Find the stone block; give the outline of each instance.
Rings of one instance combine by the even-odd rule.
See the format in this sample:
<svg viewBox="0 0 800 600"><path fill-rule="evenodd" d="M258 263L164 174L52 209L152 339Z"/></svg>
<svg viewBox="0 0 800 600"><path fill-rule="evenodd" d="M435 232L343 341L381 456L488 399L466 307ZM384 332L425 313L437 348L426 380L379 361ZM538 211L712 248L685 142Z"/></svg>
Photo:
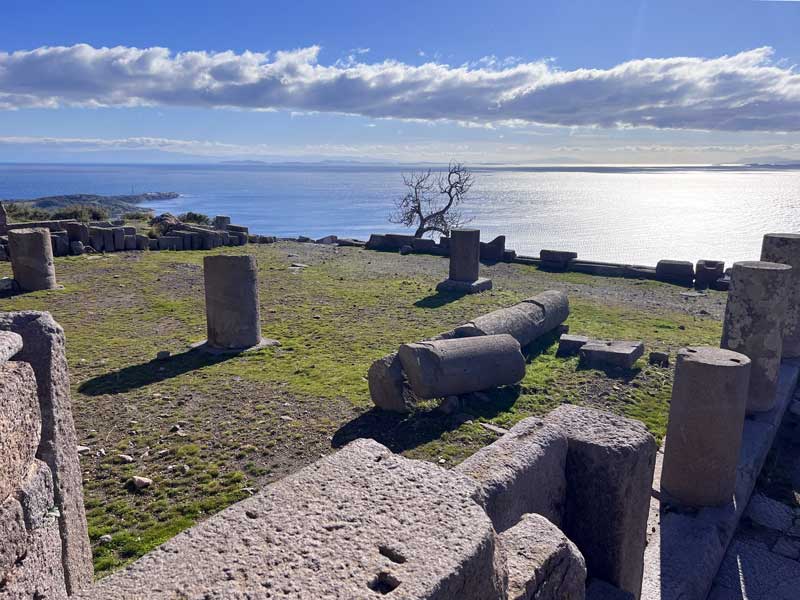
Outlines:
<svg viewBox="0 0 800 600"><path fill-rule="evenodd" d="M566 251L548 250L544 249L540 251L540 267L545 270L560 271L566 270L571 262L575 260L578 256L576 252Z"/></svg>
<svg viewBox="0 0 800 600"><path fill-rule="evenodd" d="M585 559L589 575L602 579L638 597L641 589L651 489L657 448L654 438L640 422L592 409L563 404L547 416L546 421L560 427L569 440L565 473L567 490L561 530L578 546Z"/></svg>
<svg viewBox="0 0 800 600"><path fill-rule="evenodd" d="M114 232L112 228L104 228L102 231L103 241L102 245L103 247L103 251L108 252L114 251L118 249L115 244L115 237Z"/></svg>
<svg viewBox="0 0 800 600"><path fill-rule="evenodd" d="M0 581L5 581L18 559L26 553L27 535L22 507L13 495L0 499Z"/></svg>
<svg viewBox="0 0 800 600"><path fill-rule="evenodd" d="M468 294L480 293L492 289L492 280L485 278L479 278L473 282L457 281L449 279L440 282L436 288L437 292L445 293Z"/></svg>
<svg viewBox="0 0 800 600"><path fill-rule="evenodd" d="M60 232L58 233L51 233L51 243L53 255L59 257L68 255L70 249L68 235L64 232Z"/></svg>
<svg viewBox="0 0 800 600"><path fill-rule="evenodd" d="M63 568L68 592L73 593L91 583L93 576L91 552L84 509L81 471L77 450L77 439L72 416L68 370L65 352L65 339L63 330L48 313L33 311L0 313L0 330L13 331L23 337L23 350L15 358L30 364L35 374L42 422L41 437L37 458L47 463L53 476L55 504L59 512L58 522L62 546Z"/></svg>
<svg viewBox="0 0 800 600"><path fill-rule="evenodd" d="M586 336L567 334L562 334L559 339L559 344L556 353L556 357L569 357L578 355L581 348L591 340Z"/></svg>
<svg viewBox="0 0 800 600"><path fill-rule="evenodd" d="M137 234L135 237L136 249L142 251L149 250L150 246L150 239L147 235Z"/></svg>
<svg viewBox="0 0 800 600"><path fill-rule="evenodd" d="M480 259L489 262L498 262L504 260L506 236L500 235L487 243L481 242L480 245Z"/></svg>
<svg viewBox="0 0 800 600"><path fill-rule="evenodd" d="M134 598L147 589L147 599L267 597L272 591L288 598L377 598L383 595L411 600L495 600L505 597L506 574L499 542L488 517L472 497L477 486L468 478L426 462L405 459L371 440L360 439L304 469L266 487L262 492L213 516L176 537L121 572L108 576L74 600L118 600Z"/></svg>
<svg viewBox="0 0 800 600"><path fill-rule="evenodd" d="M438 248L436 241L432 239L426 238L414 238L411 245L414 251L414 252L418 252L429 253L436 252Z"/></svg>
<svg viewBox="0 0 800 600"><path fill-rule="evenodd" d="M159 239L155 238L149 238L147 242L148 244L148 249L152 251L159 250L160 248Z"/></svg>
<svg viewBox="0 0 800 600"><path fill-rule="evenodd" d="M409 412L414 403L413 394L405 382L405 376L397 353L392 353L373 362L368 371L368 384L371 398L375 406L384 410L403 413Z"/></svg>
<svg viewBox="0 0 800 600"><path fill-rule="evenodd" d="M13 275L21 291L33 291L55 289L57 285L53 256L51 236L49 230L44 228L36 229L16 229L8 232L8 243Z"/></svg>
<svg viewBox="0 0 800 600"><path fill-rule="evenodd" d="M724 276L724 261L704 260L700 260L696 263L695 272L695 287L702 290L710 287L720 278Z"/></svg>
<svg viewBox="0 0 800 600"><path fill-rule="evenodd" d="M207 326L207 345L211 348L230 350L248 348L261 344L260 316L256 260L251 256L230 256L219 255L204 257L204 278Z"/></svg>
<svg viewBox="0 0 800 600"><path fill-rule="evenodd" d="M670 363L670 356L668 352L657 351L653 351L649 353L648 360L649 364L662 367L668 367Z"/></svg>
<svg viewBox="0 0 800 600"><path fill-rule="evenodd" d="M230 216L216 215L213 220L213 226L217 229L225 229L231 222Z"/></svg>
<svg viewBox="0 0 800 600"><path fill-rule="evenodd" d="M23 344L23 340L18 334L8 331L0 331L0 366L22 350Z"/></svg>
<svg viewBox="0 0 800 600"><path fill-rule="evenodd" d="M480 255L480 231L476 229L464 229L452 229L450 236L450 253L449 280L454 281L473 282L479 279Z"/></svg>
<svg viewBox="0 0 800 600"><path fill-rule="evenodd" d="M6 362L0 365L0 500L5 499L19 484L26 474L28 467L35 457L40 440L41 418L34 372L29 364L21 362Z"/></svg>
<svg viewBox="0 0 800 600"><path fill-rule="evenodd" d="M693 285L694 277L694 266L690 261L668 260L659 260L656 267L656 279L660 281L690 287Z"/></svg>
<svg viewBox="0 0 800 600"><path fill-rule="evenodd" d="M52 475L48 466L38 459L31 462L28 467L27 472L22 480L16 493L16 497L22 507L26 528L32 530L46 526L48 522L55 519L48 513L54 505L54 493Z"/></svg>
<svg viewBox="0 0 800 600"><path fill-rule="evenodd" d="M508 600L582 600L585 595L586 567L584 559L575 545L552 523L539 514L526 514L518 524L499 535L501 544L506 556L508 575Z"/></svg>
<svg viewBox="0 0 800 600"><path fill-rule="evenodd" d="M603 369L610 368L631 369L635 363L644 353L644 346L642 342L630 341L589 341L580 348L579 353L582 365L589 368Z"/></svg>
<svg viewBox="0 0 800 600"><path fill-rule="evenodd" d="M125 249L125 229L122 227L114 227L112 229L114 244L114 248L118 251Z"/></svg>
<svg viewBox="0 0 800 600"><path fill-rule="evenodd" d="M123 226L122 228L125 236L134 236L138 233L137 232L136 228L132 226Z"/></svg>
<svg viewBox="0 0 800 600"><path fill-rule="evenodd" d="M335 235L329 235L324 237L317 239L315 243L319 244L328 245L335 245L338 241L338 237Z"/></svg>
<svg viewBox="0 0 800 600"><path fill-rule="evenodd" d="M136 250L137 246L136 235L125 235L124 240L124 249L127 251Z"/></svg>
<svg viewBox="0 0 800 600"><path fill-rule="evenodd" d="M84 254L85 250L84 244L79 241L74 241L70 243L70 254L77 256Z"/></svg>
<svg viewBox="0 0 800 600"><path fill-rule="evenodd" d="M248 234L249 232L249 228L245 226L230 224L228 224L226 228L229 233L233 233L232 232Z"/></svg>
<svg viewBox="0 0 800 600"><path fill-rule="evenodd" d="M416 396L423 399L429 399L485 390L500 386L518 383L525 376L525 359L521 353L519 343L510 335L485 336L423 342L401 345L398 355L411 388Z"/></svg>
<svg viewBox="0 0 800 600"><path fill-rule="evenodd" d="M13 568L2 578L3 584L2 592L3 598L25 600L67 600L68 597L61 558L61 543L58 526L54 519L45 525L28 533L24 554L18 558Z"/></svg>
<svg viewBox="0 0 800 600"><path fill-rule="evenodd" d="M79 241L85 245L90 245L90 238L89 227L83 223L69 222L65 224L65 228L68 234L69 240L71 242Z"/></svg>
<svg viewBox="0 0 800 600"><path fill-rule="evenodd" d="M104 229L97 227L89 227L89 236L90 240L89 245L97 252L102 252L104 249Z"/></svg>
<svg viewBox="0 0 800 600"><path fill-rule="evenodd" d="M523 349L538 338L552 330L565 321L569 314L569 305L566 293L559 291L548 291L509 307L500 309L481 316L455 329L457 337L467 337L479 335L489 335L508 334L515 338Z"/></svg>
<svg viewBox="0 0 800 600"><path fill-rule="evenodd" d="M787 296L794 299L800 296L800 234L784 233L771 233L764 236L762 244L761 260L788 265L792 267L789 277L789 288ZM800 309L795 301L788 304L784 320L782 350L782 357L800 357Z"/></svg>
<svg viewBox="0 0 800 600"><path fill-rule="evenodd" d="M546 424L542 419L532 417L520 421L507 433L489 445L484 447L457 466L456 470L471 477L479 483L478 499L491 519L497 532L504 531L515 525L525 513L538 513L557 525L561 522L566 483L564 474L567 449L567 438L560 429Z"/></svg>

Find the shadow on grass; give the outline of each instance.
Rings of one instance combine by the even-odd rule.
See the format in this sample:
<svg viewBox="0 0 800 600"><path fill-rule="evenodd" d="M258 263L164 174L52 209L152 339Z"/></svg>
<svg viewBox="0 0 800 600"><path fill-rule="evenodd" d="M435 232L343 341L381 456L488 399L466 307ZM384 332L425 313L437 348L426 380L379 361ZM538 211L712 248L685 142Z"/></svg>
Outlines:
<svg viewBox="0 0 800 600"><path fill-rule="evenodd" d="M223 362L237 356L236 354L226 354L214 355L198 350L191 350L175 355L165 360L152 360L148 362L123 368L88 380L79 386L78 391L89 396L122 393L173 378L198 369Z"/></svg>
<svg viewBox="0 0 800 600"><path fill-rule="evenodd" d="M591 371L593 370L602 372L610 379L618 380L627 384L631 382L641 371L641 367L635 367L631 369L627 369L620 367L606 366L608 367L589 367L580 363L576 370L579 371Z"/></svg>
<svg viewBox="0 0 800 600"><path fill-rule="evenodd" d="M437 409L421 410L408 414L401 414L373 408L342 426L333 436L332 446L337 449L358 438L371 438L387 447L396 453L411 449L440 438L443 433L457 429L468 419L490 419L507 410L516 402L522 390L518 385L492 390L480 399L471 394L462 397L461 412L454 415L448 415Z"/></svg>
<svg viewBox="0 0 800 600"><path fill-rule="evenodd" d="M414 305L419 308L438 308L458 300L464 297L467 293L451 292L437 292L434 294L430 295L415 302Z"/></svg>

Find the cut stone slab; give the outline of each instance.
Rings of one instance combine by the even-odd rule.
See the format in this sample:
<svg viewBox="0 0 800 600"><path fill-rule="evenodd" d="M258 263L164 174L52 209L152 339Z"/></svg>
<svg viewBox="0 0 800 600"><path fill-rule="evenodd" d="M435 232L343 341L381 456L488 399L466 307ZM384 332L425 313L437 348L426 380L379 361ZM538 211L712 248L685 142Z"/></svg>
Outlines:
<svg viewBox="0 0 800 600"><path fill-rule="evenodd" d="M567 334L562 334L559 339L559 343L556 355L558 357L569 357L577 355L582 347L588 343L591 339L586 336Z"/></svg>
<svg viewBox="0 0 800 600"><path fill-rule="evenodd" d="M563 404L548 415L546 421L559 427L569 439L565 472L567 489L562 529L578 547L585 558L589 575L604 580L639 597L641 586L651 491L657 446L653 437L641 422L592 409Z"/></svg>
<svg viewBox="0 0 800 600"><path fill-rule="evenodd" d="M480 489L478 497L492 521L496 531L501 532L516 524L525 513L538 513L557 525L561 522L566 484L564 473L567 450L567 438L558 428L547 424L542 419L531 417L521 421L496 441L484 447L457 466L456 470L469 476L479 483Z"/></svg>
<svg viewBox="0 0 800 600"><path fill-rule="evenodd" d="M667 260L661 260L657 263L656 270L656 279L660 281L690 287L693 285L694 277L694 266L690 261Z"/></svg>
<svg viewBox="0 0 800 600"><path fill-rule="evenodd" d="M648 364L664 367L668 367L670 362L670 356L668 352L654 351L649 353Z"/></svg>
<svg viewBox="0 0 800 600"><path fill-rule="evenodd" d="M15 333L7 331L0 331L0 364L4 363L22 350L23 342L22 337Z"/></svg>
<svg viewBox="0 0 800 600"><path fill-rule="evenodd" d="M644 354L644 343L635 341L590 341L582 346L579 352L582 364L587 367L600 369L609 368L631 369L636 361Z"/></svg>
<svg viewBox="0 0 800 600"><path fill-rule="evenodd" d="M176 537L121 572L114 573L74 599L120 600L138 597L146 589L148 599L267 597L269 590L288 598L376 598L385 594L389 598L445 600L494 600L505 597L506 574L497 537L483 509L472 499L478 486L467 477L426 462L405 459L372 440L360 439L300 471L266 487L262 492L217 514Z"/></svg>
<svg viewBox="0 0 800 600"><path fill-rule="evenodd" d="M584 597L585 592L586 570L585 561L575 545L552 523L539 514L525 514L519 523L500 535L500 540L506 556L508 573L508 600L548 600L579 599Z"/></svg>
<svg viewBox="0 0 800 600"><path fill-rule="evenodd" d="M34 459L40 441L41 419L37 393L36 381L33 370L29 364L18 362L0 363L0 501L4 500L19 484L26 474L28 467Z"/></svg>
<svg viewBox="0 0 800 600"><path fill-rule="evenodd" d="M448 279L439 283L436 288L437 292L468 294L478 293L491 290L492 288L492 280L487 278L478 278L477 280L468 282Z"/></svg>

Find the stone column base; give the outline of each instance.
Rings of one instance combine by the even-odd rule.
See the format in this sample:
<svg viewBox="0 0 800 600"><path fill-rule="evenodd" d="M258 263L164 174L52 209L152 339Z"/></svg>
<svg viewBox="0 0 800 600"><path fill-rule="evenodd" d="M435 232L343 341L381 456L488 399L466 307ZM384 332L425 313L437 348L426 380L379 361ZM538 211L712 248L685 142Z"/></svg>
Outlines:
<svg viewBox="0 0 800 600"><path fill-rule="evenodd" d="M236 348L221 348L212 346L208 344L208 340L203 340L191 345L190 348L194 350L199 350L213 355L232 354L236 354L261 349L266 347L279 346L282 344L277 340L266 338L261 338L261 341L257 344L252 346Z"/></svg>
<svg viewBox="0 0 800 600"><path fill-rule="evenodd" d="M436 288L437 292L472 294L490 290L492 289L492 280L487 278L480 278L471 282L448 279L439 283Z"/></svg>

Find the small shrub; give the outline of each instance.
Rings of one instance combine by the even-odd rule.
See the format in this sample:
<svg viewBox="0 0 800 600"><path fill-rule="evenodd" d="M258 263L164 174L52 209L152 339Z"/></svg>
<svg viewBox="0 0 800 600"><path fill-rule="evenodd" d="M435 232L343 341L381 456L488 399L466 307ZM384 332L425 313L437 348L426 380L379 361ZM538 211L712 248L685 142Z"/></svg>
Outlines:
<svg viewBox="0 0 800 600"><path fill-rule="evenodd" d="M52 214L51 219L75 219L83 222L92 221L101 221L109 219L109 213L105 208L95 205L71 205L61 209L55 210Z"/></svg>
<svg viewBox="0 0 800 600"><path fill-rule="evenodd" d="M145 211L133 211L122 214L125 220L136 221L146 221L152 218L152 213Z"/></svg>
<svg viewBox="0 0 800 600"><path fill-rule="evenodd" d="M50 219L50 214L45 209L34 208L22 203L8 203L4 205L9 221L12 222L38 221Z"/></svg>
<svg viewBox="0 0 800 600"><path fill-rule="evenodd" d="M178 219L183 222L188 223L193 223L201 225L210 225L211 221L210 217L206 215L201 213L197 213L189 211L185 213L178 215Z"/></svg>

